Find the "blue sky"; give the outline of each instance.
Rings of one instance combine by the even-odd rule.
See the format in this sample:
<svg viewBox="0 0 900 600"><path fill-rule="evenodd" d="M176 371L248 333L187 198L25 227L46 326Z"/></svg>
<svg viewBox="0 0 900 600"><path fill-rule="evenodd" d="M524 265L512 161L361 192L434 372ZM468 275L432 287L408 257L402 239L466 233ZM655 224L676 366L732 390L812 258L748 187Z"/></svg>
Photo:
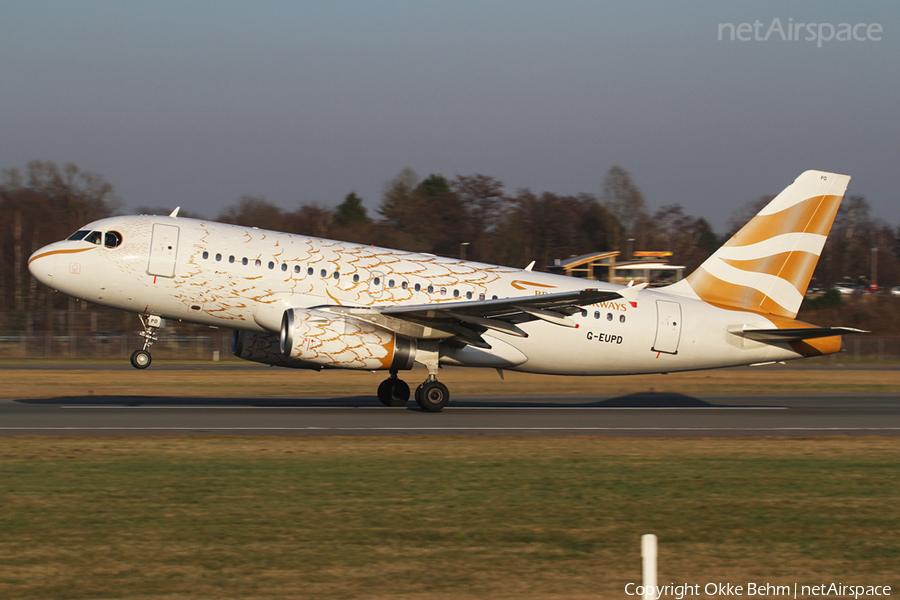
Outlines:
<svg viewBox="0 0 900 600"><path fill-rule="evenodd" d="M407 166L423 176L484 173L501 179L509 192L522 187L565 194L601 192L603 176L615 164L630 171L651 208L681 203L689 214L706 217L720 233L733 212L750 199L779 191L807 168L851 174L850 194L865 195L879 218L900 225L900 204L891 174L900 166L900 68L900 4L824 2L538 2L518 0L268 2L7 0L0 11L0 168L21 167L30 159L49 159L101 173L130 207L179 205L212 218L244 194L261 196L289 210L304 202L334 207L351 190L361 195L371 213L378 206L383 184ZM783 23L880 24L880 41L745 41L718 40L719 23L763 23L763 32L776 17Z"/></svg>

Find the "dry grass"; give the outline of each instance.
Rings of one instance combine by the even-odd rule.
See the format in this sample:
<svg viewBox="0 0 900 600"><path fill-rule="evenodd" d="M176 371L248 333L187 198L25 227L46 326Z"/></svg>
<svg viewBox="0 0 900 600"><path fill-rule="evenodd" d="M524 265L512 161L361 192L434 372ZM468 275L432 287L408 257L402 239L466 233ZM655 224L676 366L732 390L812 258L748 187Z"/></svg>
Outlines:
<svg viewBox="0 0 900 600"><path fill-rule="evenodd" d="M660 537L660 582L862 583L898 586L900 471L900 440L892 438L800 439L732 439L486 438L21 438L0 438L0 597L7 598L476 598L620 598L626 582L640 580L639 536L652 531Z"/></svg>
<svg viewBox="0 0 900 600"><path fill-rule="evenodd" d="M175 371L150 368L145 371L129 370L50 370L0 369L0 396L8 398L37 398L71 396L147 395L181 397L303 397L373 395L386 373L337 371L315 372L257 368L226 370L197 367L191 370ZM581 394L614 395L650 391L686 394L779 393L900 393L900 378L894 370L854 370L850 369L816 370L789 369L774 366L766 367L636 376L596 377L564 377L505 372L503 381L494 370L443 368L441 378L455 395L500 394ZM425 371L417 370L401 375L412 384L425 378Z"/></svg>

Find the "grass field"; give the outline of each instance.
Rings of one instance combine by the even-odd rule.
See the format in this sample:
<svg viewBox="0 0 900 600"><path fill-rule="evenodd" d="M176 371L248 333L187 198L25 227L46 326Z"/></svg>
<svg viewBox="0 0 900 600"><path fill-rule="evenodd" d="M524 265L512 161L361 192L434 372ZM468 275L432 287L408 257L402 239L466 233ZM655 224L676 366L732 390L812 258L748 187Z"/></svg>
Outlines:
<svg viewBox="0 0 900 600"><path fill-rule="evenodd" d="M67 438L0 438L0 599L105 598L138 599L237 598L623 598L626 582L640 582L640 534L658 534L660 583L748 582L815 585L832 582L900 587L900 511L900 440L893 438L700 440L571 438Z"/></svg>
<svg viewBox="0 0 900 600"><path fill-rule="evenodd" d="M97 371L70 369L50 370L18 369L11 367L0 369L0 397L15 398L108 395L233 397L374 396L377 386L387 375L382 372L327 371L316 372L254 367L223 370L209 367L208 363L189 370L172 371L150 368L145 371L130 369ZM900 393L900 380L897 370L816 369L812 370L769 366L763 367L651 375L603 377L565 377L505 372L503 381L493 369L441 369L440 379L450 387L451 395L506 394L584 394L615 395L649 391L685 394L776 393ZM400 374L411 386L425 379L425 369L418 369Z"/></svg>

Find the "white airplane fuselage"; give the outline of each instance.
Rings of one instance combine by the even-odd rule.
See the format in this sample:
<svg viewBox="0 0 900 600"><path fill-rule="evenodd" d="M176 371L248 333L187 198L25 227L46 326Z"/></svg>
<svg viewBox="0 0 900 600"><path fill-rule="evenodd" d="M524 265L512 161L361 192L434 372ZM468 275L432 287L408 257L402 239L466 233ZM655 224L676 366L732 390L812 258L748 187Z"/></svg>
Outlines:
<svg viewBox="0 0 900 600"><path fill-rule="evenodd" d="M610 290L623 297L582 307L581 311L568 317L568 327L542 318L518 324L527 337L489 329L482 334L489 348L447 343L437 349L440 364L499 368L537 373L583 375L659 373L783 361L809 355L787 343L763 343L732 334L735 327L767 329L779 326L776 318L753 312L725 309L691 296L689 288L634 289L608 283L206 221L164 216L109 217L84 226L85 231L119 234L121 243L97 244L84 239L61 241L39 249L32 257L28 267L39 281L58 291L92 303L131 312L257 334L278 336L286 309L341 306L352 315L352 307L412 306L523 297L586 289ZM438 343L449 336L430 335Z"/></svg>

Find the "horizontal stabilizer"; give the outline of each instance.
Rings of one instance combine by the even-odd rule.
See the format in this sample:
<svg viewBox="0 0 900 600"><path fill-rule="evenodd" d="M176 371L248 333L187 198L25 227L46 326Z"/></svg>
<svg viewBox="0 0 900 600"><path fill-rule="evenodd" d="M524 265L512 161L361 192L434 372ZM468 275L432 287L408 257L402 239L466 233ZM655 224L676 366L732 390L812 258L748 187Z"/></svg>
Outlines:
<svg viewBox="0 0 900 600"><path fill-rule="evenodd" d="M760 342L794 342L812 339L851 334L868 333L868 331L845 327L822 327L779 329L743 329L743 325L733 328L728 328L729 333Z"/></svg>

